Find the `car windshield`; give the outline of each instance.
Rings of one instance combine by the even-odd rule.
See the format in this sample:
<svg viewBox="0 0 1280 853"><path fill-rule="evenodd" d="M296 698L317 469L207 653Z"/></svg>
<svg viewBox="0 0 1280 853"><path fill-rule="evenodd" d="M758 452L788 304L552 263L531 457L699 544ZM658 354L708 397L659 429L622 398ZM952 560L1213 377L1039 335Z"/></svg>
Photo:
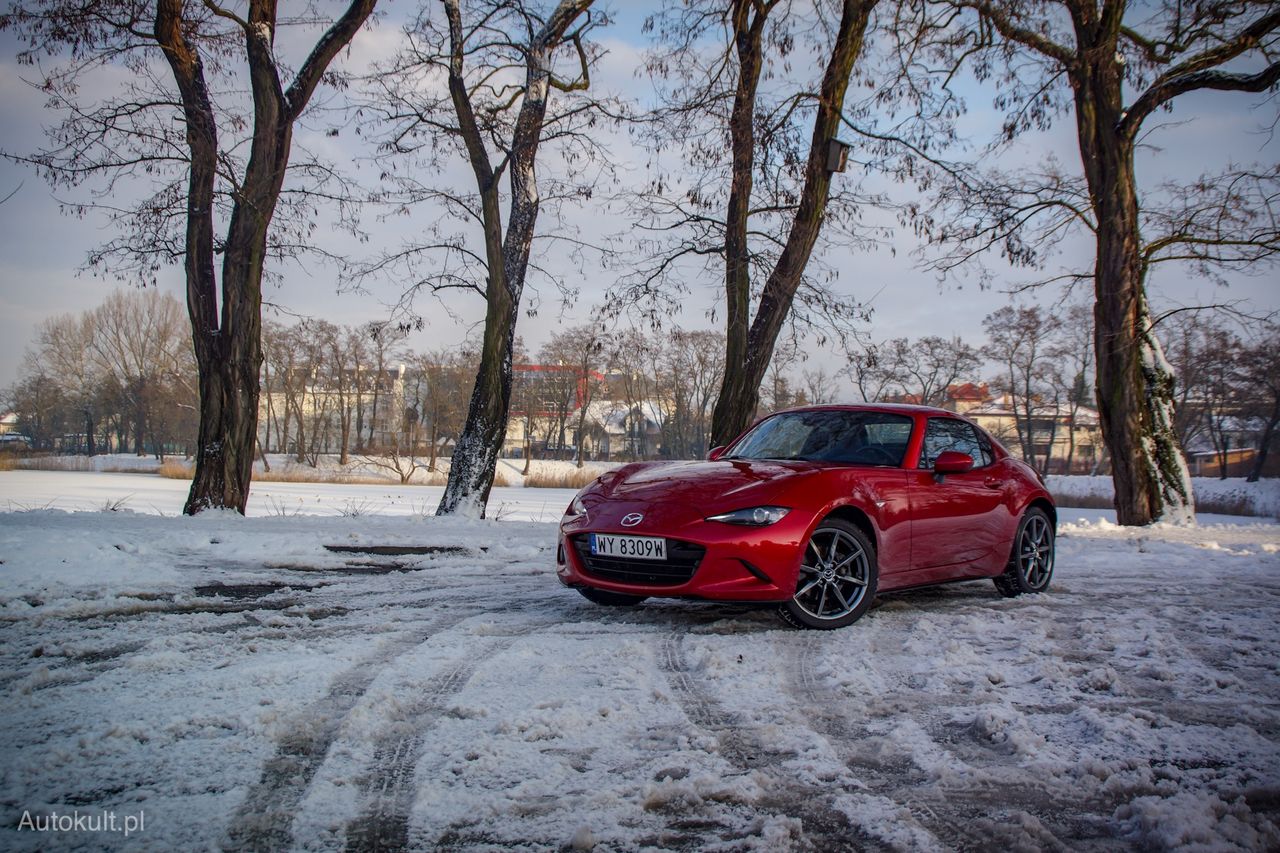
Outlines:
<svg viewBox="0 0 1280 853"><path fill-rule="evenodd" d="M899 466L902 462L911 432L912 420L909 416L880 412L836 410L819 410L783 413L764 420L730 448L723 458L798 460L870 465Z"/></svg>

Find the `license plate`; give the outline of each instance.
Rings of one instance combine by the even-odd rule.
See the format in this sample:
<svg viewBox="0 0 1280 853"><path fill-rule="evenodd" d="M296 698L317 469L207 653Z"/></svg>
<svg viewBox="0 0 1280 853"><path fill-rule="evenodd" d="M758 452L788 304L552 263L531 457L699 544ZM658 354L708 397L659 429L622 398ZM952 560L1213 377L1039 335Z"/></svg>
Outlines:
<svg viewBox="0 0 1280 853"><path fill-rule="evenodd" d="M593 555L649 560L666 560L665 539L657 537L650 537L590 534L590 550Z"/></svg>

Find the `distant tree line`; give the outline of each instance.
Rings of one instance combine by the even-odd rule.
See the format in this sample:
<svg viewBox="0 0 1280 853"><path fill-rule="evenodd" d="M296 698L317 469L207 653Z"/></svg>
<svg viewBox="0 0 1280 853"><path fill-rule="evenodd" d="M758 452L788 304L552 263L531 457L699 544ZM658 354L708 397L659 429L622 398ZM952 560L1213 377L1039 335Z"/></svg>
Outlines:
<svg viewBox="0 0 1280 853"><path fill-rule="evenodd" d="M39 327L22 365L19 382L9 390L9 403L20 416L18 427L36 449L84 453L113 452L192 454L198 420L195 404L196 374L184 309L174 297L152 290L130 291L114 291L94 310L50 318Z"/></svg>
<svg viewBox="0 0 1280 853"><path fill-rule="evenodd" d="M438 457L451 456L465 426L468 393L480 356L471 344L419 352L406 345L407 330L381 322L350 326L307 317L290 323L264 322L258 452L289 454L299 463L317 466L320 456L334 454L344 466L355 456L409 479L418 469L443 470ZM1042 472L1053 462L1072 470L1077 418L1096 404L1092 381L1092 316L1087 305L1007 307L984 318L985 342L930 336L867 341L855 357L839 365L814 357L801 339L788 339L775 350L753 417L799 404L863 401L951 406L956 388L977 385L1012 410L1013 430L998 437ZM508 424L524 438L520 447L506 449L526 459L588 460L601 457L601 431L610 423L624 435L608 457L623 460L699 458L711 445L714 405L724 369L722 332L675 328L653 331L584 324L559 330L534 352L515 340L512 405ZM180 303L156 290L119 290L91 311L51 318L40 327L7 399L35 450L79 453L118 452L192 455L197 428L194 366ZM1176 433L1183 449L1211 446L1225 467L1230 451L1254 450L1251 478L1257 479L1280 437L1280 332L1275 324L1233 323L1229 314L1177 310L1162 321L1158 330L1175 374ZM1058 428L1066 441L1065 452L1051 460Z"/></svg>
<svg viewBox="0 0 1280 853"><path fill-rule="evenodd" d="M1216 455L1222 478L1227 476L1231 451L1254 450L1253 462L1245 477L1255 482L1280 444L1280 325L1273 323L1249 323L1242 332L1239 325L1207 311L1175 313L1162 323L1167 352L1177 380L1175 387L1175 426L1183 448L1207 444Z"/></svg>

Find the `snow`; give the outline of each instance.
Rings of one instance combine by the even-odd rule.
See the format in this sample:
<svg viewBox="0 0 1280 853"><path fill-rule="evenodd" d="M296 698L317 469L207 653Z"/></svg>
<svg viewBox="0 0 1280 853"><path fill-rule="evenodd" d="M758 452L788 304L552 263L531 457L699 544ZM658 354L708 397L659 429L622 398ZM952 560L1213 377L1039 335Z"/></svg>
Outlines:
<svg viewBox="0 0 1280 853"><path fill-rule="evenodd" d="M1250 484L1243 478L1221 478L1193 477L1192 481L1196 506L1234 506L1248 514L1280 519L1280 478L1266 478ZM1050 475L1046 478L1049 489L1062 504L1084 498L1110 502L1114 496L1113 482L1110 476Z"/></svg>
<svg viewBox="0 0 1280 853"><path fill-rule="evenodd" d="M1259 850L1280 847L1280 524L1201 514L1198 527L1120 528L1106 511L1062 509L1057 574L1047 595L1002 600L986 581L884 596L859 624L838 632L792 632L765 609L656 600L632 610L592 606L554 579L555 524L569 491L512 489L504 521L420 517L432 489L283 484L255 486L315 514L164 516L181 504L165 491L137 492L123 512L38 509L0 513L0 658L6 699L0 714L0 846L6 849L421 849L735 850L1009 848ZM95 481L134 476L3 471L0 501L103 504ZM19 824L56 813L134 818L133 832L36 832ZM437 546L435 554L381 556L330 552L323 545ZM377 515L338 512L350 500L380 501ZM182 483L138 476L162 490Z"/></svg>
<svg viewBox="0 0 1280 853"><path fill-rule="evenodd" d="M0 473L0 510L34 510L52 508L81 511L111 508L166 515L180 514L190 487L189 482L144 474L14 470ZM246 514L251 517L310 515L350 516L389 515L432 516L443 492L442 486L402 486L392 483L373 485L321 483L255 482L252 486ZM557 522L576 489L527 489L519 487L494 487L486 513L494 518Z"/></svg>

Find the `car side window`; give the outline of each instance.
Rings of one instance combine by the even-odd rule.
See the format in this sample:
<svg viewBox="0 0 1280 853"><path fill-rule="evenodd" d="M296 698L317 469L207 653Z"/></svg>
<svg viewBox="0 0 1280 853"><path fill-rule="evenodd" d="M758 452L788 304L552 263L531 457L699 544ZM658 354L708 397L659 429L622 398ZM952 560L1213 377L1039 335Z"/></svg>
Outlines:
<svg viewBox="0 0 1280 853"><path fill-rule="evenodd" d="M976 431L977 435L979 449L981 454L981 459L975 458L975 467L985 467L994 463L996 457L989 438L982 431Z"/></svg>
<svg viewBox="0 0 1280 853"><path fill-rule="evenodd" d="M961 420L949 418L932 418L928 421L919 463L920 469L932 469L938 456L945 451L955 451L969 455L974 461L975 467L984 467L993 461L992 453L980 441L977 433L973 426Z"/></svg>

